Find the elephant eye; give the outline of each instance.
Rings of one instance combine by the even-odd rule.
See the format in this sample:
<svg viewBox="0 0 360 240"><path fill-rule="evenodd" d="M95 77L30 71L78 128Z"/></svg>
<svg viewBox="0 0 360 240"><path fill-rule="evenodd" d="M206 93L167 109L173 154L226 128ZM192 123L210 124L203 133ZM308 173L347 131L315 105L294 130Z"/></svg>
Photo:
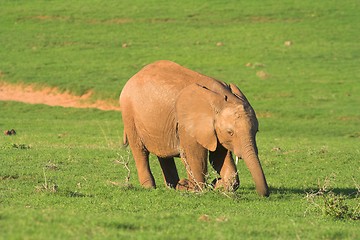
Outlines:
<svg viewBox="0 0 360 240"><path fill-rule="evenodd" d="M234 131L232 129L228 129L226 130L229 135L232 136L234 135Z"/></svg>

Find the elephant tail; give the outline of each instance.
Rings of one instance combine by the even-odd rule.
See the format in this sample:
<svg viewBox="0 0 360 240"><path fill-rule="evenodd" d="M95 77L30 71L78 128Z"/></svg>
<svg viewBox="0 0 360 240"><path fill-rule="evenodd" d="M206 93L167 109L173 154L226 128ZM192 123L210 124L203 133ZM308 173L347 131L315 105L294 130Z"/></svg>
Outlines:
<svg viewBox="0 0 360 240"><path fill-rule="evenodd" d="M129 143L128 142L127 134L126 133L124 129L123 138L123 146L126 147L127 147Z"/></svg>

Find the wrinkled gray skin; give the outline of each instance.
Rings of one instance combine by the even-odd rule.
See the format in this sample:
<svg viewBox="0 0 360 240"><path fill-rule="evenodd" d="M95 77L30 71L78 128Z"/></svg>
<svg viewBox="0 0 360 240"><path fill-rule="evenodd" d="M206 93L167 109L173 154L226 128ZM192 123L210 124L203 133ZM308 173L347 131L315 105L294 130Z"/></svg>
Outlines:
<svg viewBox="0 0 360 240"><path fill-rule="evenodd" d="M223 188L228 191L235 191L239 185L239 179L231 152L244 160L254 180L258 194L262 196L269 196L268 186L259 160L255 137L258 127L258 122L254 111L246 98L238 88L232 84L228 85L212 78L200 74L169 61L159 61L146 66L131 78L126 84L121 92L120 103L124 125L124 144L129 144L136 164L140 184L147 188L155 188L155 181L149 166L149 153L156 155L160 163L166 185L178 189L200 190L204 188L207 171L207 161L208 155L211 164L221 177L215 184L215 188ZM187 171L188 179L179 179L174 157L181 157Z"/></svg>

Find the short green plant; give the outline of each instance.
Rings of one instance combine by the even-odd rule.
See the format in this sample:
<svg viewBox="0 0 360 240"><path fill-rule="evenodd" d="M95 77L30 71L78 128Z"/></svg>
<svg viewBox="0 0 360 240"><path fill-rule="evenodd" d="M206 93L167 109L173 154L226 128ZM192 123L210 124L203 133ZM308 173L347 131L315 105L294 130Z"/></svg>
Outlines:
<svg viewBox="0 0 360 240"><path fill-rule="evenodd" d="M46 172L45 168L43 168L43 170L44 182L40 185L35 187L37 192L41 192L45 191L54 193L58 191L58 187L56 183L52 183L47 179Z"/></svg>
<svg viewBox="0 0 360 240"><path fill-rule="evenodd" d="M338 219L346 219L359 220L360 218L360 207L359 209L360 204L358 204L355 208L351 208L346 202L347 196L340 194L334 194L336 193L329 191L331 192L325 193L323 194L324 208L323 210L325 214Z"/></svg>
<svg viewBox="0 0 360 240"><path fill-rule="evenodd" d="M306 197L307 201L317 210L321 211L324 215L329 216L336 219L349 220L360 220L360 202L353 206L348 203L350 198L354 198L359 201L360 201L360 189L358 188L356 192L349 195L345 195L341 193L337 194L331 188L331 182L330 178L326 178L322 186L319 185L319 190L315 192L309 192Z"/></svg>
<svg viewBox="0 0 360 240"><path fill-rule="evenodd" d="M31 147L32 146L27 144L21 143L8 143L4 145L3 144L2 148L6 148L8 149L12 148L19 149L30 149Z"/></svg>

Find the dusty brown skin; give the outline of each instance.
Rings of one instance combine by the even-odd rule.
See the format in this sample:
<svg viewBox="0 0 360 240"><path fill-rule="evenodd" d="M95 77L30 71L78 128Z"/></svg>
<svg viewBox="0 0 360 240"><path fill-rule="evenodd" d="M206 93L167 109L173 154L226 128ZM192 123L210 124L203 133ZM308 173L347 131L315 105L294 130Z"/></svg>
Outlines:
<svg viewBox="0 0 360 240"><path fill-rule="evenodd" d="M258 129L258 122L254 111L246 98L235 85L222 82L200 74L169 61L159 61L146 66L129 80L123 88L120 98L120 103L124 125L124 143L129 144L136 163L139 180L142 186L149 188L155 188L155 181L149 166L149 153L156 154L160 163L166 185L178 189L200 190L204 188L208 154L210 163L221 176L215 183L215 188L223 188L228 191L235 191L239 185L239 179L231 152L244 160L252 175L258 194L262 196L269 196L269 190L258 156L255 136ZM188 174L188 179L179 179L174 157L181 157Z"/></svg>

